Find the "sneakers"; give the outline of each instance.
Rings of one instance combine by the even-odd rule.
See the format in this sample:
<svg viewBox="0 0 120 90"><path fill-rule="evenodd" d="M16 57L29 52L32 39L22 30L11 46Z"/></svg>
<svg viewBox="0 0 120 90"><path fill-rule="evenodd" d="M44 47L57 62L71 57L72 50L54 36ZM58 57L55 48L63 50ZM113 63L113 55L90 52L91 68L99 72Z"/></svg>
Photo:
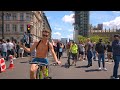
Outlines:
<svg viewBox="0 0 120 90"><path fill-rule="evenodd" d="M100 66L98 70L100 70L101 72L102 68ZM107 69L105 68L102 69L105 71L107 71Z"/></svg>
<svg viewBox="0 0 120 90"><path fill-rule="evenodd" d="M110 77L113 79L119 79L119 77L115 78L114 76Z"/></svg>
<svg viewBox="0 0 120 90"><path fill-rule="evenodd" d="M102 70L100 66L98 70L102 71L100 70Z"/></svg>
<svg viewBox="0 0 120 90"><path fill-rule="evenodd" d="M107 71L107 69L105 68L102 69L105 71Z"/></svg>

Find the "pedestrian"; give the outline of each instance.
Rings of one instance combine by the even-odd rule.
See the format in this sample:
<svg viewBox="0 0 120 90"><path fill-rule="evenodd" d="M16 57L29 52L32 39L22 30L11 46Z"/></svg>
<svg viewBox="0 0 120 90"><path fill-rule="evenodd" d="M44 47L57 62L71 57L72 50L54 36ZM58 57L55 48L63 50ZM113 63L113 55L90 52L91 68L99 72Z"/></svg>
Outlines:
<svg viewBox="0 0 120 90"><path fill-rule="evenodd" d="M114 35L114 41L112 43L113 56L114 62L113 74L112 78L115 79L119 79L118 74L118 70L120 59L120 35L119 34L115 34L117 35Z"/></svg>
<svg viewBox="0 0 120 90"><path fill-rule="evenodd" d="M59 60L59 53L60 45L60 41L57 41L57 45L56 50L57 48L56 52L57 50L57 57Z"/></svg>
<svg viewBox="0 0 120 90"><path fill-rule="evenodd" d="M7 62L9 59L9 55L14 55L14 50L13 52L14 46L14 45L8 38L7 40L7 60L6 58Z"/></svg>
<svg viewBox="0 0 120 90"><path fill-rule="evenodd" d="M105 67L105 55L106 47L104 43L103 44L102 39L99 39L99 41L96 45L95 49L97 53L98 57L98 62L99 70L101 70L101 64L100 66L101 60L102 59L103 70L107 71L107 69Z"/></svg>
<svg viewBox="0 0 120 90"><path fill-rule="evenodd" d="M67 57L68 57L70 53L69 54L70 50L70 46L73 44L69 41L66 45L66 47Z"/></svg>
<svg viewBox="0 0 120 90"><path fill-rule="evenodd" d="M94 42L93 45L93 51L92 49L93 53L93 60L96 61L96 57L97 57L95 48L96 46L96 42Z"/></svg>
<svg viewBox="0 0 120 90"><path fill-rule="evenodd" d="M71 65L73 65L73 63L76 67L77 58L78 50L78 45L74 42L76 41L73 41L71 47L70 46L70 50L72 57L72 59L73 61Z"/></svg>
<svg viewBox="0 0 120 90"><path fill-rule="evenodd" d="M7 44L5 40L3 40L2 47L2 56L6 61L7 53Z"/></svg>
<svg viewBox="0 0 120 90"><path fill-rule="evenodd" d="M24 50L22 47L20 47L19 52L19 57L23 58Z"/></svg>
<svg viewBox="0 0 120 90"><path fill-rule="evenodd" d="M63 50L63 45L64 44L60 43L59 54L59 55L58 59L61 60L61 58Z"/></svg>
<svg viewBox="0 0 120 90"><path fill-rule="evenodd" d="M16 49L17 59L19 56L19 48L20 50L19 42L17 42Z"/></svg>
<svg viewBox="0 0 120 90"><path fill-rule="evenodd" d="M78 51L79 55L77 56L79 56L79 60L82 61L85 59L83 58L85 50L84 47L85 46L81 40L78 45Z"/></svg>
<svg viewBox="0 0 120 90"><path fill-rule="evenodd" d="M112 44L111 46L110 42L108 42L107 47L107 55L108 61L106 62L109 62L112 57Z"/></svg>
<svg viewBox="0 0 120 90"><path fill-rule="evenodd" d="M90 38L87 38L86 49L86 51L88 62L87 68L88 67L92 66L92 49L93 45L90 40Z"/></svg>

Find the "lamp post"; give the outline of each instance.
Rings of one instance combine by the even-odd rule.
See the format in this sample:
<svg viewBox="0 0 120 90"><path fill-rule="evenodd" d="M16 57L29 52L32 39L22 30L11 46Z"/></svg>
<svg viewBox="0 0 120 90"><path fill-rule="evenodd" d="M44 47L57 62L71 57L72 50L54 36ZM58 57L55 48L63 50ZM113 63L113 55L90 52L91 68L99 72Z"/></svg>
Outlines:
<svg viewBox="0 0 120 90"><path fill-rule="evenodd" d="M2 10L2 39L4 39L4 12Z"/></svg>

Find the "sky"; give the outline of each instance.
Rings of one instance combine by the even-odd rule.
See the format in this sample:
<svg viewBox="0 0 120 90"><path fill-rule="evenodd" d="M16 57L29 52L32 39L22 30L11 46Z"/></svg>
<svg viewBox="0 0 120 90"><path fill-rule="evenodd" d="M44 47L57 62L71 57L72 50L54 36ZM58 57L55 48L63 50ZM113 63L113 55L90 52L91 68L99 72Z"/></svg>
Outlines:
<svg viewBox="0 0 120 90"><path fill-rule="evenodd" d="M74 17L73 19L74 12L72 11L44 11L46 16L47 16L48 21L52 30L52 38L55 39L68 38L73 39L73 33L74 27L73 25L74 21ZM97 24L101 24L102 23L105 29L106 27L107 29L109 28L113 29L111 28L116 28L116 26L119 30L120 26L120 11L90 11L90 22L88 22L94 26L97 26Z"/></svg>

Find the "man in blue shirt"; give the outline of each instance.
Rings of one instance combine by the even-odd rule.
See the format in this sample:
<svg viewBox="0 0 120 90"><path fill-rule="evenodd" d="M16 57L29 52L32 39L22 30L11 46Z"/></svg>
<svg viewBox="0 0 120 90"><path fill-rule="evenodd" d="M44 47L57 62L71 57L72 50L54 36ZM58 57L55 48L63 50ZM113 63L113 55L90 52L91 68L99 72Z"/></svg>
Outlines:
<svg viewBox="0 0 120 90"><path fill-rule="evenodd" d="M115 36L114 34L114 41L112 43L113 55L114 63L113 74L112 78L115 79L119 79L118 74L118 70L120 58L120 35L116 34Z"/></svg>

